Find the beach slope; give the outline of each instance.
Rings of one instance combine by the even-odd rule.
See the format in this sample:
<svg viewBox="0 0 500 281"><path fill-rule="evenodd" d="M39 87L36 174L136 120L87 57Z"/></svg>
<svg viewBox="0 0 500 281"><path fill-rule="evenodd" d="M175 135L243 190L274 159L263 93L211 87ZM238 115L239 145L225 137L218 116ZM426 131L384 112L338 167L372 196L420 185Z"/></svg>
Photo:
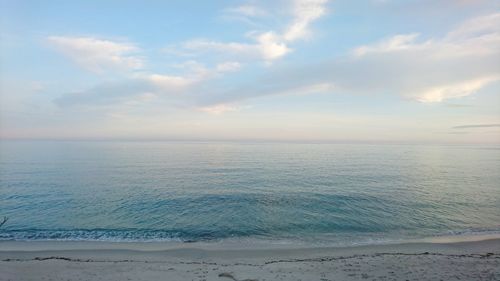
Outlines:
<svg viewBox="0 0 500 281"><path fill-rule="evenodd" d="M154 244L45 242L0 242L0 280L189 280L235 280L239 281L262 280L439 280L500 280L500 239L446 243L414 243L349 247L345 248L265 249L208 248L195 243L172 246L166 246L160 243Z"/></svg>

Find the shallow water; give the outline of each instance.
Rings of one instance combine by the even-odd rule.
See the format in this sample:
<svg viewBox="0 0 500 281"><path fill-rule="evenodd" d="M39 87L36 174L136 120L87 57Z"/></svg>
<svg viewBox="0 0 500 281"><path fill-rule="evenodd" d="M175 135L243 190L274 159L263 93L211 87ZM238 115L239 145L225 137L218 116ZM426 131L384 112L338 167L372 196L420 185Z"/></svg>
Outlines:
<svg viewBox="0 0 500 281"><path fill-rule="evenodd" d="M121 241L219 241L227 239L262 240L284 243L303 241L314 243L350 244L412 239L440 235L500 232L500 146L375 145L256 143L111 142L23 141L2 141L0 145L0 215L8 216L9 220L0 231L0 240L98 240Z"/></svg>

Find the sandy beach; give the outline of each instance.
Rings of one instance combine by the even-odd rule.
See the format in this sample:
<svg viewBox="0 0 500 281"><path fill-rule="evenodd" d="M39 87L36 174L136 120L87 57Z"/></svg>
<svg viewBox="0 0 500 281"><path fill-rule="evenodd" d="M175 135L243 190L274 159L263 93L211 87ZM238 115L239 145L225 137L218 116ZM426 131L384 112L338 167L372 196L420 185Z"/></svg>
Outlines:
<svg viewBox="0 0 500 281"><path fill-rule="evenodd" d="M480 241L446 242L420 242L401 244L377 245L339 248L299 248L237 249L233 246L229 247L194 243L188 243L173 245L165 243L116 243L94 242L0 242L0 280L199 280L235 280L239 281L261 280L433 280L500 280L500 239L488 239Z"/></svg>

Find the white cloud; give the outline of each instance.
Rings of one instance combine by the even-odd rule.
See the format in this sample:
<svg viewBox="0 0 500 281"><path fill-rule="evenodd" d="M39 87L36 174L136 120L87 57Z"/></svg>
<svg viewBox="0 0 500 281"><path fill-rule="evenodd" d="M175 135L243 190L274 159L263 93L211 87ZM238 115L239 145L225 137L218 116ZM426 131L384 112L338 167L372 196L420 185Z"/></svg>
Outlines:
<svg viewBox="0 0 500 281"><path fill-rule="evenodd" d="M65 55L82 67L88 70L99 73L109 69L116 70L131 70L143 68L143 60L139 57L134 55L140 50L131 43L120 43L107 40L103 40L90 37L74 37L50 36L47 40Z"/></svg>
<svg viewBox="0 0 500 281"><path fill-rule="evenodd" d="M355 49L354 54L359 57L363 56L368 60L378 60L399 65L402 71L396 79L403 79L407 81L416 80L409 75L422 79L405 85L399 90L402 94L423 102L440 102L447 99L464 97L473 94L485 86L500 79L500 67L494 65L494 61L500 61L500 14L492 14L471 19L466 21L448 33L441 39L431 39L420 42L416 41L418 34L398 35L373 45L363 46ZM397 58L397 61L392 61L393 57Z"/></svg>
<svg viewBox="0 0 500 281"><path fill-rule="evenodd" d="M493 14L471 19L459 25L456 29L452 31L447 35L446 39L451 41L465 39L472 37L477 37L488 34L493 32L496 33L498 32L500 24L500 13Z"/></svg>
<svg viewBox="0 0 500 281"><path fill-rule="evenodd" d="M333 91L336 87L331 83L325 82L323 83L318 83L310 85L297 89L297 93L300 94L308 94L325 93Z"/></svg>
<svg viewBox="0 0 500 281"><path fill-rule="evenodd" d="M384 53L402 51L424 51L438 59L446 57L473 55L486 55L500 52L500 13L496 13L471 19L464 22L448 33L442 39L431 39L421 42L417 42L419 35L418 33L405 34L397 35L374 44L362 46L354 49L353 53L357 56L361 56L373 53Z"/></svg>
<svg viewBox="0 0 500 281"><path fill-rule="evenodd" d="M362 46L354 49L353 53L357 56L362 56L371 53L375 53L380 52L378 53L390 52L408 49L409 48L415 47L414 43L416 38L420 35L417 33L397 35L390 38L382 41L373 45Z"/></svg>
<svg viewBox="0 0 500 281"><path fill-rule="evenodd" d="M255 36L256 43L246 43L230 42L226 43L222 42L203 40L193 40L184 43L183 47L187 49L199 52L213 51L226 56L232 56L239 59L245 58L247 60L258 59L262 59L269 62L285 55L291 51L285 44L279 41L277 36L272 32L267 32Z"/></svg>
<svg viewBox="0 0 500 281"><path fill-rule="evenodd" d="M384 83L387 88L393 88L401 94L422 102L440 102L447 99L464 97L473 94L485 86L500 79L500 68L497 63L500 59L500 13L477 17L466 21L449 32L442 38L435 38L421 41L417 41L419 34L415 33L394 36L377 43L356 48L353 52L358 61L369 62L371 68L373 63L380 65L378 72L383 73L384 69L394 73L395 77L379 77L380 83Z"/></svg>
<svg viewBox="0 0 500 281"><path fill-rule="evenodd" d="M212 106L200 107L199 110L200 110L207 113L217 115L229 112L239 111L239 108L228 104L217 104Z"/></svg>
<svg viewBox="0 0 500 281"><path fill-rule="evenodd" d="M318 82L318 83L299 85L295 87L290 87L290 88L283 91L275 91L264 93L266 95L306 95L324 93L331 93L335 88L333 84L328 82Z"/></svg>
<svg viewBox="0 0 500 281"><path fill-rule="evenodd" d="M166 74L139 72L130 75L128 79L120 81L113 81L102 83L88 90L64 94L54 101L60 106L97 105L104 105L123 104L141 102L147 102L158 98L185 99L191 98L197 87L209 80L217 78L226 73L235 71L240 68L240 63L231 61L220 63L210 68L196 61L188 61L174 66L187 72L181 75L179 74ZM221 108L214 108L213 111L221 111Z"/></svg>
<svg viewBox="0 0 500 281"><path fill-rule="evenodd" d="M209 67L196 61L188 61L178 65L182 74L139 73L124 83L110 84L103 84L84 92L68 94L59 99L59 104L104 103L119 103L129 99L151 100L170 99L184 106L215 114L236 110L235 104L242 100L271 95L284 95L326 93L374 94L381 93L398 95L420 102L440 102L450 99L465 97L479 91L487 85L500 80L500 31L499 16L495 14L472 19L465 22L441 37L427 38L416 33L398 35L356 48L343 57L295 67L275 68L258 79L235 85L231 83L204 83L209 80L221 77L226 73L237 71L243 65L238 59L222 60ZM271 31L251 34L255 43L223 43L214 41L200 40L186 42L184 48L193 50L241 54L269 62L281 57L291 51L280 34ZM316 17L310 15L304 18L312 19Z"/></svg>
<svg viewBox="0 0 500 281"><path fill-rule="evenodd" d="M183 88L189 86L193 83L194 83L194 80L186 77L178 76L166 75L156 74L152 74L145 77L145 78L150 81L155 85L162 89L166 90L169 89L178 89Z"/></svg>
<svg viewBox="0 0 500 281"><path fill-rule="evenodd" d="M222 11L221 18L232 21L237 21L245 23L252 26L259 26L258 20L269 16L269 12L262 8L256 5L252 4L243 4L243 5L227 8Z"/></svg>
<svg viewBox="0 0 500 281"><path fill-rule="evenodd" d="M291 94L298 92L309 92L308 89L323 88L325 92L347 93L364 95L377 94L393 94L421 102L437 102L464 97L476 93L486 86L500 80L500 29L499 16L495 14L472 19L465 22L441 37L419 40L422 36L415 33L394 36L375 43L355 48L348 56L291 68L275 69L258 80L230 91L216 94L209 100L215 103L230 102L268 95Z"/></svg>
<svg viewBox="0 0 500 281"><path fill-rule="evenodd" d="M257 36L256 40L258 41L257 47L265 61L270 61L280 58L290 52L291 50L284 42L280 41L280 37L273 32L267 32Z"/></svg>
<svg viewBox="0 0 500 281"><path fill-rule="evenodd" d="M252 56L256 54L257 50L254 45L245 43L231 42L227 43L215 41L200 39L186 41L182 46L185 49L198 52L215 51L228 54L235 55Z"/></svg>
<svg viewBox="0 0 500 281"><path fill-rule="evenodd" d="M263 16L268 15L268 12L260 7L255 5L249 4L245 4L235 7L233 7L225 9L224 11L226 14L230 14L238 16L251 17L259 17Z"/></svg>
<svg viewBox="0 0 500 281"><path fill-rule="evenodd" d="M328 0L294 0L293 14L294 18L292 22L285 31L283 35L283 39L290 42L293 41L306 38L310 34L309 25L314 21L318 19L322 16L326 14L326 10L325 6Z"/></svg>
<svg viewBox="0 0 500 281"><path fill-rule="evenodd" d="M233 72L238 70L241 68L241 64L238 62L230 61L228 62L220 63L216 65L216 71L220 73L231 72Z"/></svg>
<svg viewBox="0 0 500 281"><path fill-rule="evenodd" d="M240 63L231 61L217 64L211 70L204 65L195 61L189 61L177 66L188 69L189 73L185 75L176 75L154 74L140 74L136 75L137 78L144 79L149 81L164 91L181 90L202 82L216 77L221 74L237 71L241 67Z"/></svg>
<svg viewBox="0 0 500 281"><path fill-rule="evenodd" d="M416 100L423 102L440 102L446 99L463 97L472 94L476 92L486 85L490 83L495 81L500 80L500 76L493 76L489 77L485 77L466 81L462 81L457 83L446 85L441 85L433 87L423 91L416 96Z"/></svg>
<svg viewBox="0 0 500 281"><path fill-rule="evenodd" d="M292 49L289 44L298 40L307 38L311 34L310 27L311 23L326 14L326 5L329 0L293 0L292 5L291 14L292 18L282 32L274 30L263 31L258 32L254 31L248 33L246 37L250 38L254 41L250 43L234 42L222 42L210 40L191 40L184 43L181 47L190 51L199 52L214 51L220 54L228 54L235 56L242 60L250 60L259 59L269 63L290 53ZM264 14L263 10L252 5L245 5L233 9L232 12L247 16L255 16Z"/></svg>

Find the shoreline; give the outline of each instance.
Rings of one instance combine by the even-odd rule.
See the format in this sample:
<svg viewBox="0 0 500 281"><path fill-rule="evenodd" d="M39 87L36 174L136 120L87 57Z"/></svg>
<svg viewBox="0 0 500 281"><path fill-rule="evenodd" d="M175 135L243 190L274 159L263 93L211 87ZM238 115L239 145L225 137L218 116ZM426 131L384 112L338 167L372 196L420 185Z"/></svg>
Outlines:
<svg viewBox="0 0 500 281"><path fill-rule="evenodd" d="M161 240L157 241L135 241L83 240L0 240L0 252L7 250L12 251L35 250L33 251L50 250L107 249L135 250L146 251L179 249L186 248L194 248L210 250L248 250L271 249L275 250L286 249L303 249L326 248L334 249L341 248L348 248L395 245L424 243L431 244L445 244L500 239L500 233L494 232L483 233L434 236L419 238L384 240L375 240L368 242L354 242L346 244L325 242L311 243L301 240L276 240L237 238L232 238L220 240L206 241L165 241Z"/></svg>
<svg viewBox="0 0 500 281"><path fill-rule="evenodd" d="M500 276L500 238L483 240L441 243L433 242L417 242L397 244L370 245L345 247L305 248L246 249L226 248L210 249L194 243L161 248L158 244L102 243L48 242L0 242L0 280L40 280L44 279L61 280L140 280L197 280L201 281L216 280L387 280L451 280L455 279L476 280L498 280Z"/></svg>
<svg viewBox="0 0 500 281"><path fill-rule="evenodd" d="M236 247L232 245L228 247L210 247L210 243L180 243L175 245L158 242L149 243L119 242L73 242L53 241L49 242L39 241L0 241L0 260L13 259L29 259L42 258L48 255L74 257L78 260L91 254L96 254L104 258L108 256L113 257L123 254L140 257L147 257L162 258L177 257L196 258L196 254L208 258L222 258L229 257L233 258L264 257L270 258L299 255L317 255L326 254L332 256L370 255L384 253L398 253L405 254L436 253L453 255L468 254L485 254L489 253L500 254L500 238L487 238L483 239L446 242L428 242L420 241L401 243L362 245L339 247L294 247L262 248Z"/></svg>

